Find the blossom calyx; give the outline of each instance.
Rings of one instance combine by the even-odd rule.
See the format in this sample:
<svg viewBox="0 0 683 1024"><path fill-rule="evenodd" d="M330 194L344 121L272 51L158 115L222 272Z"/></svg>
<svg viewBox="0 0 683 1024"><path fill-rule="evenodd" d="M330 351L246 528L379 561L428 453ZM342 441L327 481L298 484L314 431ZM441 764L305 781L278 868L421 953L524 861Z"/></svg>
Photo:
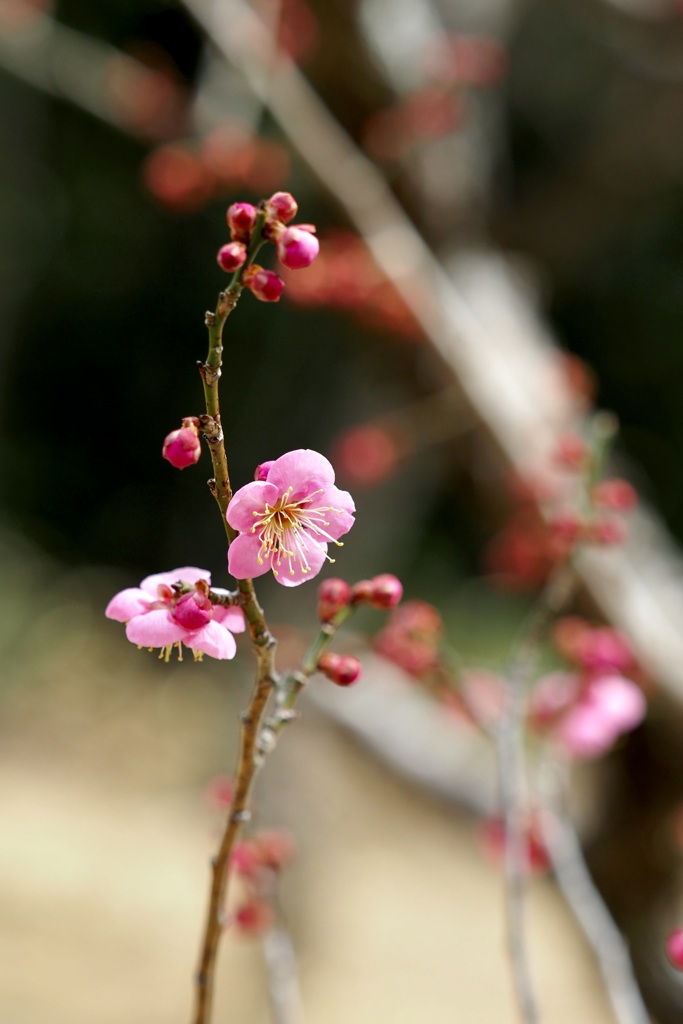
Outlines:
<svg viewBox="0 0 683 1024"><path fill-rule="evenodd" d="M165 437L162 448L162 457L171 463L175 468L182 469L194 464L198 461L201 454L201 443L199 437L199 420L195 417L187 417L182 420L182 425L179 429L172 431Z"/></svg>
<svg viewBox="0 0 683 1024"><path fill-rule="evenodd" d="M320 657L317 667L324 674L336 685L345 686L351 685L360 677L362 666L358 659L350 655L340 655L332 653L325 653Z"/></svg>

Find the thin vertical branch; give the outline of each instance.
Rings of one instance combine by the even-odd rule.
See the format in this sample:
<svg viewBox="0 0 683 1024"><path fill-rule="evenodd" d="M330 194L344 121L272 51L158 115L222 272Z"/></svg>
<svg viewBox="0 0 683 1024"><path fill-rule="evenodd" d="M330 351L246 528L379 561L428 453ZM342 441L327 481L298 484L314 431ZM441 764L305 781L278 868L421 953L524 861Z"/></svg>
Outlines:
<svg viewBox="0 0 683 1024"><path fill-rule="evenodd" d="M559 777L559 767L546 764L540 776L540 786L542 799L541 824L545 844L550 857L556 880L569 907L592 949L595 956L618 1024L650 1024L650 1017L635 979L628 948L589 872L577 834L563 806L562 791L564 787Z"/></svg>
<svg viewBox="0 0 683 1024"><path fill-rule="evenodd" d="M526 705L526 686L533 672L543 638L548 625L566 603L574 586L575 578L572 566L567 563L559 567L549 580L514 649L505 674L506 688L504 709L496 734L500 800L504 818L505 856L504 862L506 919L508 946L517 1000L524 1024L537 1024L539 1019L528 956L525 921L526 837L527 780L523 740Z"/></svg>

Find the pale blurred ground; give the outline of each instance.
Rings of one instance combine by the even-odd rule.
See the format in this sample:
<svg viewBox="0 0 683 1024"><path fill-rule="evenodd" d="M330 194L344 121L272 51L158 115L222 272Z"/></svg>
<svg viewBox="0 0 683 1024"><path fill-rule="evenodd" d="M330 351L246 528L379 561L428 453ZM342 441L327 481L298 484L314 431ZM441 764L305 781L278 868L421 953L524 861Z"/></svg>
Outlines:
<svg viewBox="0 0 683 1024"><path fill-rule="evenodd" d="M7 659L0 737L0 1017L7 1024L178 1024L189 1020L191 984L208 886L208 861L217 835L218 817L203 798L204 783L215 773L232 769L236 712L247 694L238 666L161 664L127 644L118 625L100 620L78 596L93 584L51 583L57 606L36 612L15 594L15 635L23 639L23 656ZM453 1024L513 1024L516 1018L504 955L500 875L480 851L472 821L393 776L309 704L302 719L287 732L260 779L256 808L261 824L289 826L297 836L300 854L283 882L283 902L299 952L303 994L308 1024ZM554 1024L601 1023L611 1021L592 962L548 879L533 885L531 923L534 964L545 1018ZM215 1024L258 1024L268 1022L257 942L226 936L220 965Z"/></svg>

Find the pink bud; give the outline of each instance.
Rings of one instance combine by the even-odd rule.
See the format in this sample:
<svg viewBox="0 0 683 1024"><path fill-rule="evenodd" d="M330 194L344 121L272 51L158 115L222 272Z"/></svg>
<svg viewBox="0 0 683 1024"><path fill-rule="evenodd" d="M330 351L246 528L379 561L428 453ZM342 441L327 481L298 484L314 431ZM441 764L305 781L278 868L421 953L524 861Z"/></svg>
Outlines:
<svg viewBox="0 0 683 1024"><path fill-rule="evenodd" d="M313 233L315 229L308 225L299 225L286 228L281 234L277 242L277 249L278 257L283 265L290 269L299 269L307 267L314 261L319 251L319 242Z"/></svg>
<svg viewBox="0 0 683 1024"><path fill-rule="evenodd" d="M221 247L217 255L217 261L220 267L227 272L231 273L235 271L244 264L247 258L247 250L245 245L241 242L231 242Z"/></svg>
<svg viewBox="0 0 683 1024"><path fill-rule="evenodd" d="M376 609L383 610L394 608L400 603L403 593L403 588L401 583L396 576L389 574L382 574L373 578L370 582L372 588L368 602L370 606Z"/></svg>
<svg viewBox="0 0 683 1024"><path fill-rule="evenodd" d="M558 438L553 456L555 462L567 468L576 469L580 469L583 465L589 453L589 449L586 443L578 434L572 433L565 433Z"/></svg>
<svg viewBox="0 0 683 1024"><path fill-rule="evenodd" d="M184 628L191 631L200 629L211 620L213 613L211 602L207 596L196 591L183 596L178 602L172 614L176 622Z"/></svg>
<svg viewBox="0 0 683 1024"><path fill-rule="evenodd" d="M594 503L598 506L624 512L629 511L637 505L638 497L635 489L628 481L618 478L602 480L594 489L593 494Z"/></svg>
<svg viewBox="0 0 683 1024"><path fill-rule="evenodd" d="M347 655L339 655L331 653L327 653L322 655L318 662L318 669L326 675L335 685L346 686L351 684L359 678L361 671L361 663L357 658Z"/></svg>
<svg viewBox="0 0 683 1024"><path fill-rule="evenodd" d="M257 466L254 475L254 479L258 481L265 481L271 468L273 465L275 460L269 460L262 463Z"/></svg>
<svg viewBox="0 0 683 1024"><path fill-rule="evenodd" d="M236 240L247 240L255 225L258 218L258 209L251 204L243 202L233 204L228 208L226 216L228 224Z"/></svg>
<svg viewBox="0 0 683 1024"><path fill-rule="evenodd" d="M254 839L241 839L236 842L230 854L230 863L233 869L238 873L244 876L254 876L263 865L263 860L259 844Z"/></svg>
<svg viewBox="0 0 683 1024"><path fill-rule="evenodd" d="M284 281L276 274L257 265L252 265L245 274L243 280L244 284L249 287L256 298L265 302L276 302L280 299L284 286Z"/></svg>
<svg viewBox="0 0 683 1024"><path fill-rule="evenodd" d="M621 544L627 539L627 528L622 519L616 516L603 515L596 518L586 526L587 539L600 545L609 546Z"/></svg>
<svg viewBox="0 0 683 1024"><path fill-rule="evenodd" d="M373 585L371 580L360 580L352 586L351 599L354 604L364 604L368 603L373 591Z"/></svg>
<svg viewBox="0 0 683 1024"><path fill-rule="evenodd" d="M298 204L292 195L287 192L277 192L272 195L268 201L268 205L278 219L284 224L289 223L294 217L298 210Z"/></svg>
<svg viewBox="0 0 683 1024"><path fill-rule="evenodd" d="M210 780L206 786L205 795L210 804L221 810L224 810L230 807L234 796L234 782L231 776L223 775L217 775Z"/></svg>
<svg viewBox="0 0 683 1024"><path fill-rule="evenodd" d="M176 468L182 469L194 464L198 461L201 453L201 443L199 437L198 420L192 417L188 417L183 420L183 426L179 429L170 432L163 441L162 456Z"/></svg>
<svg viewBox="0 0 683 1024"><path fill-rule="evenodd" d="M683 928L678 928L670 933L666 941L666 952L671 965L678 970L683 971Z"/></svg>
<svg viewBox="0 0 683 1024"><path fill-rule="evenodd" d="M349 584L344 580L337 578L328 578L321 583L318 592L318 615L322 622L329 622L344 607L350 603L352 591Z"/></svg>
<svg viewBox="0 0 683 1024"><path fill-rule="evenodd" d="M238 929L244 933L255 935L261 934L266 931L274 924L274 912L269 903L262 899L254 899L239 908L235 913L234 920Z"/></svg>
<svg viewBox="0 0 683 1024"><path fill-rule="evenodd" d="M294 840L290 833L282 829L260 830L256 837L262 861L265 866L275 870L279 870L294 858L296 851Z"/></svg>

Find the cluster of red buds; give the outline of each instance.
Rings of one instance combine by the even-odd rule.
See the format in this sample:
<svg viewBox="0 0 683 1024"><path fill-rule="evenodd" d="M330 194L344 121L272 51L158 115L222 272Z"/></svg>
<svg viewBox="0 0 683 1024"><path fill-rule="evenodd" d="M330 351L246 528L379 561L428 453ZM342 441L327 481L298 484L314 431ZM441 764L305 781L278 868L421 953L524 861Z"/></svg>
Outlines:
<svg viewBox="0 0 683 1024"><path fill-rule="evenodd" d="M411 676L422 679L438 667L440 660L440 650L444 629L443 620L435 607L421 600L413 600L405 603L396 609L390 617L385 627L375 636L374 647L379 654L398 665Z"/></svg>
<svg viewBox="0 0 683 1024"><path fill-rule="evenodd" d="M620 478L595 480L596 449L577 433L566 433L558 439L546 472L533 478L513 480L512 495L516 502L516 508L509 522L490 544L485 554L485 568L500 584L510 589L530 589L542 585L554 567L568 558L580 544L607 546L623 543L628 535L625 517L637 504L637 493L629 482Z"/></svg>
<svg viewBox="0 0 683 1024"><path fill-rule="evenodd" d="M627 638L619 631L610 627L594 626L578 616L568 616L558 620L553 631L553 640L558 651L569 664L569 670L551 672L538 680L529 700L529 722L536 732L556 742L574 758L587 758L599 756L607 752L621 735L631 730L641 722L646 712L646 700L642 685L642 674Z"/></svg>
<svg viewBox="0 0 683 1024"><path fill-rule="evenodd" d="M440 137L456 130L462 125L467 113L467 89L480 89L496 85L505 73L507 61L505 50L500 41L490 36L468 36L453 33L440 35L438 39L429 43L424 53L425 78L422 85L389 108L375 112L366 124L364 131L364 145L377 160L396 160L402 158L418 140Z"/></svg>
<svg viewBox="0 0 683 1024"><path fill-rule="evenodd" d="M363 605L379 610L392 610L400 603L403 593L402 585L396 576L389 574L381 574L368 580L362 580L353 585L340 578L329 578L321 582L318 593L318 615L322 623L333 623L337 615L345 609L349 609ZM351 655L337 654L326 652L318 659L317 668L333 682L337 685L348 686L360 678L361 664L357 658Z"/></svg>
<svg viewBox="0 0 683 1024"><path fill-rule="evenodd" d="M310 224L290 224L299 209L293 196L286 192L276 192L258 207L246 202L233 203L227 210L227 222L231 232L231 241L220 248L216 258L222 269L229 273L235 273L247 262L248 252L259 217L263 214L262 238L275 244L278 257L283 266L293 270L309 267L319 253L319 243L315 235L315 227ZM285 282L274 272L252 262L243 273L241 281L261 301L270 302L279 301Z"/></svg>
<svg viewBox="0 0 683 1024"><path fill-rule="evenodd" d="M250 838L240 840L235 843L230 858L231 866L242 882L245 895L228 918L229 923L233 923L240 933L253 936L264 934L275 922L275 900L278 880L281 871L295 856L294 841L289 833L281 829L261 830Z"/></svg>
<svg viewBox="0 0 683 1024"><path fill-rule="evenodd" d="M318 616L322 622L331 622L340 610L349 605L365 605L378 610L387 610L395 608L400 602L403 594L403 587L397 577L391 574L381 574L368 580L362 580L352 585L339 578L329 578L321 582L318 593Z"/></svg>
<svg viewBox="0 0 683 1024"><path fill-rule="evenodd" d="M410 340L422 341L423 332L399 291L378 266L372 254L362 239L344 228L325 231L322 254L310 274L289 276L287 282L289 297L302 305L323 306L352 314L366 327L385 333L389 331Z"/></svg>

